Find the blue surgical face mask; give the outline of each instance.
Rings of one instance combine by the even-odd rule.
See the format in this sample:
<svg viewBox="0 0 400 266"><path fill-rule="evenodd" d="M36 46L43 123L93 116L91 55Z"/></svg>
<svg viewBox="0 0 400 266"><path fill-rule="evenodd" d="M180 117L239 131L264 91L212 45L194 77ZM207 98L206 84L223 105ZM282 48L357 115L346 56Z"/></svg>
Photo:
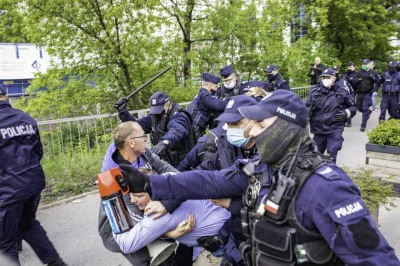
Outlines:
<svg viewBox="0 0 400 266"><path fill-rule="evenodd" d="M226 132L228 142L237 147L243 147L247 145L249 141L249 138L245 138L244 135L244 129L238 128L227 128L227 134Z"/></svg>

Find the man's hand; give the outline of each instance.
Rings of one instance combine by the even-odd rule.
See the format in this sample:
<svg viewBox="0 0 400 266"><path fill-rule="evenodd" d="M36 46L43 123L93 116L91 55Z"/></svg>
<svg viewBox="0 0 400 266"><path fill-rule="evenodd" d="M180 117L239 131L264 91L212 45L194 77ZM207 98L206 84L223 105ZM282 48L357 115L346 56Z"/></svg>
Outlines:
<svg viewBox="0 0 400 266"><path fill-rule="evenodd" d="M151 214L156 213L156 214L153 218L153 220L155 220L167 213L167 211L166 209L160 201L150 201L145 208L145 213L148 217Z"/></svg>
<svg viewBox="0 0 400 266"><path fill-rule="evenodd" d="M114 108L119 112L127 111L127 105L128 99L125 97L123 97L119 99L114 103Z"/></svg>
<svg viewBox="0 0 400 266"><path fill-rule="evenodd" d="M340 110L336 113L335 117L337 121L343 121L347 119L347 115L345 111L344 110Z"/></svg>
<svg viewBox="0 0 400 266"><path fill-rule="evenodd" d="M151 194L150 180L149 176L141 172L129 165L126 165L123 164L119 165L121 169L121 172L130 190L130 192L134 193L147 192Z"/></svg>
<svg viewBox="0 0 400 266"><path fill-rule="evenodd" d="M186 234L191 231L195 228L195 219L193 214L189 214L189 216L188 220L185 220L180 223L175 229L164 234L165 237L176 239Z"/></svg>
<svg viewBox="0 0 400 266"><path fill-rule="evenodd" d="M158 143L152 148L151 152L157 155L158 155L164 151L167 147L167 144L166 144L161 141L161 142Z"/></svg>
<svg viewBox="0 0 400 266"><path fill-rule="evenodd" d="M219 248L224 245L221 239L216 235L212 236L208 236L202 237L197 240L197 243L204 248L212 253L213 253L219 249L217 248Z"/></svg>
<svg viewBox="0 0 400 266"><path fill-rule="evenodd" d="M214 203L217 207L218 206L228 209L230 204L231 200L230 198L225 198L221 199L211 199L210 201Z"/></svg>

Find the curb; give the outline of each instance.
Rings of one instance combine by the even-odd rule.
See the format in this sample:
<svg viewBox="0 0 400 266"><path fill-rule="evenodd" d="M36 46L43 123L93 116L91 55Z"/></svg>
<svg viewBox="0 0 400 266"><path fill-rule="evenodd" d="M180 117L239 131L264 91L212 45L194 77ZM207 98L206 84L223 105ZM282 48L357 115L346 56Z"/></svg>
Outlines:
<svg viewBox="0 0 400 266"><path fill-rule="evenodd" d="M71 201L97 193L98 193L98 189L92 191L86 192L82 194L70 197L64 199L58 200L55 202L50 203L42 205L39 205L38 210L42 210L54 207L62 204L67 203Z"/></svg>

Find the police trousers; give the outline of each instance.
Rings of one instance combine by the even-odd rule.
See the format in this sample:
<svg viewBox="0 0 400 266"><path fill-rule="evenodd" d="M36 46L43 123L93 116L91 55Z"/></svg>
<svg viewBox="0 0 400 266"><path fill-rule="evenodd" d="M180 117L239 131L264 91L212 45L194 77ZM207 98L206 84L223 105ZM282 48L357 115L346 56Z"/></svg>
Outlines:
<svg viewBox="0 0 400 266"><path fill-rule="evenodd" d="M336 163L336 162L338 151L340 151L342 147L342 144L344 140L342 136L342 132L341 131L337 131L329 134L314 134L314 138L313 138L317 146L318 150L322 155L326 151L327 151L329 155L332 162Z"/></svg>
<svg viewBox="0 0 400 266"><path fill-rule="evenodd" d="M387 110L391 118L399 119L400 118L400 114L398 112L400 105L399 93L394 93L390 94L386 93L383 93L383 95L380 107L381 111L379 118L379 120L385 120L386 112Z"/></svg>
<svg viewBox="0 0 400 266"><path fill-rule="evenodd" d="M19 263L17 248L17 233L19 238L25 240L32 248L44 265L55 261L59 258L59 255L50 241L44 229L36 219L36 213L40 198L40 193L24 200L18 201L8 205L0 207L0 249L2 253L18 263Z"/></svg>
<svg viewBox="0 0 400 266"><path fill-rule="evenodd" d="M372 93L368 92L366 93L362 93L360 91L357 95L356 103L358 111L361 112L362 112L362 121L361 125L362 127L366 127L368 119L369 119L371 112L371 110L369 110L369 107L372 106Z"/></svg>

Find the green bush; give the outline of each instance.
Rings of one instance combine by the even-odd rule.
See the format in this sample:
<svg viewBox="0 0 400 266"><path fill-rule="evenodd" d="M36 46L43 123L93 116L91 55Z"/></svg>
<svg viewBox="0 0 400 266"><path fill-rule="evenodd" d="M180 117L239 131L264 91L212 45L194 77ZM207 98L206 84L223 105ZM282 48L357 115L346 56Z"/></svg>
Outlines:
<svg viewBox="0 0 400 266"><path fill-rule="evenodd" d="M361 197L365 203L367 207L371 210L377 209L381 206L388 210L397 206L393 203L393 199L396 195L396 194L392 185L379 178L374 176L374 170L361 167L356 169L352 169L345 167L341 168L352 178L353 182L357 185L361 192Z"/></svg>
<svg viewBox="0 0 400 266"><path fill-rule="evenodd" d="M374 144L378 144L382 146L386 145L395 146L399 146L400 148L400 120L392 119L385 122L381 123L370 132L368 134L369 142Z"/></svg>

